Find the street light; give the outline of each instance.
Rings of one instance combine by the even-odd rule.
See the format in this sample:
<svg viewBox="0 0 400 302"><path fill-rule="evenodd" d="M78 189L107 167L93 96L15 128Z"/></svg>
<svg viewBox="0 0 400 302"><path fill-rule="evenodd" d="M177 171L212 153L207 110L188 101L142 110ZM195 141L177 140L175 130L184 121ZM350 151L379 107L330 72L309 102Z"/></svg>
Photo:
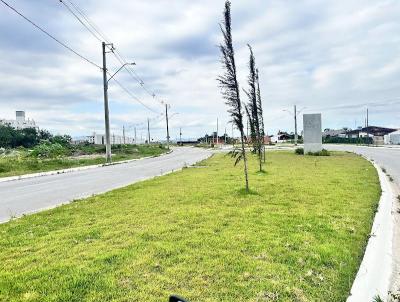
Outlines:
<svg viewBox="0 0 400 302"><path fill-rule="evenodd" d="M128 65L135 65L135 63L125 63L108 79L107 80L108 69L107 71L106 57L106 53L114 51L113 50L113 45L111 44L106 44L104 41L102 44L103 62L103 66L102 70L103 72L104 104L105 122L106 156L106 161L107 163L111 163L112 159L111 158L111 152L110 129L109 115L108 92L108 85L110 80L123 68ZM105 48L109 46L111 46L111 50L107 52Z"/></svg>
<svg viewBox="0 0 400 302"><path fill-rule="evenodd" d="M134 63L124 63L111 77L107 80L107 84L112 78L114 78L115 75L126 66L129 65L136 65L136 63L132 62Z"/></svg>

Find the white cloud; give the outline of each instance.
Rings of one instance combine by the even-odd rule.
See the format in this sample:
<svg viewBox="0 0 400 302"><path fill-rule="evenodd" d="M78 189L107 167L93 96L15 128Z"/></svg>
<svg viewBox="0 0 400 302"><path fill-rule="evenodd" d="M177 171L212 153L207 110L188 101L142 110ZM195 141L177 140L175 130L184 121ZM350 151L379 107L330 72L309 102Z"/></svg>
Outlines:
<svg viewBox="0 0 400 302"><path fill-rule="evenodd" d="M283 110L295 104L306 107L308 112L322 112L325 127L354 126L355 119L361 125L366 105L370 107L372 124L398 127L400 104L394 100L400 97L400 45L398 16L400 12L400 3L394 0L304 1L289 1L239 0L232 3L234 37L241 88L245 88L248 54L246 43L252 44L260 71L266 121L270 132L292 128L292 119ZM180 113L171 120L172 132L178 132L181 125L187 136L201 135L215 129L216 117L220 118L220 130L228 126L229 118L215 78L221 73L217 45L221 40L218 24L222 18L223 1L208 0L204 1L165 0L143 1L97 1L77 2L111 40L127 59L137 62L135 69L149 87L172 105L172 111ZM57 45L13 13L0 5L0 13L5 17L0 20L0 77L0 115L6 117L13 116L15 110L23 109L42 126L57 132L63 131L76 135L103 130L102 76L100 71ZM8 1L69 45L100 65L101 61L101 46L58 1L33 5L27 0ZM133 100L112 82L110 88L111 125L116 131L124 125L140 123L156 115ZM122 71L117 78L146 104L160 112L164 110L130 76ZM165 137L162 119L155 124L158 137ZM119 63L109 55L108 59L110 70L117 70Z"/></svg>

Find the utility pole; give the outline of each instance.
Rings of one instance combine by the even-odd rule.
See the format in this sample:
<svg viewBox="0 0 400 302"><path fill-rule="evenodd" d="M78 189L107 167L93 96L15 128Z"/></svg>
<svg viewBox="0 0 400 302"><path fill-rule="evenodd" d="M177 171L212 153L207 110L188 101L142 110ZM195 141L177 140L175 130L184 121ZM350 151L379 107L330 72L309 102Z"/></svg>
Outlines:
<svg viewBox="0 0 400 302"><path fill-rule="evenodd" d="M369 146L369 130L368 132L369 128L368 130L369 124L369 111L367 107L367 111L366 114L367 112L366 119L366 125L367 141L367 146Z"/></svg>
<svg viewBox="0 0 400 302"><path fill-rule="evenodd" d="M219 141L218 132L219 128L218 130L219 126L218 119L217 117L217 127L216 132L217 130L216 135L217 139L216 143L218 146Z"/></svg>
<svg viewBox="0 0 400 302"><path fill-rule="evenodd" d="M295 146L297 146L298 139L297 124L297 108L295 104L294 107L294 114L295 130Z"/></svg>
<svg viewBox="0 0 400 302"><path fill-rule="evenodd" d="M109 113L108 94L108 84L111 79L122 69L127 65L135 65L135 63L125 63L107 80L107 73L108 73L106 61L106 54L109 52L113 52L114 48L113 43L108 43L102 42L102 46L103 68L102 67L103 74L104 97L105 126L106 148L106 162L111 163L111 153L110 130ZM105 51L107 46L111 46L111 49L109 51Z"/></svg>
<svg viewBox="0 0 400 302"><path fill-rule="evenodd" d="M111 163L111 152L110 131L109 113L108 94L108 84L107 77L106 56L106 43L102 41L102 45L103 67L103 75L104 97L104 103L105 123L105 127L106 149L106 161L107 163Z"/></svg>
<svg viewBox="0 0 400 302"><path fill-rule="evenodd" d="M183 145L182 140L182 130L180 127L180 144Z"/></svg>
<svg viewBox="0 0 400 302"><path fill-rule="evenodd" d="M126 144L125 135L125 127L123 124L123 143Z"/></svg>
<svg viewBox="0 0 400 302"><path fill-rule="evenodd" d="M225 126L224 139L224 143L226 146L227 138L227 133L226 128Z"/></svg>
<svg viewBox="0 0 400 302"><path fill-rule="evenodd" d="M168 115L168 104L165 104L166 121L167 135L167 148L169 151L169 143L170 145L169 138L170 140L169 131Z"/></svg>
<svg viewBox="0 0 400 302"><path fill-rule="evenodd" d="M147 124L148 128L147 126L148 130L147 128L148 132L148 144L150 144L150 130L149 117L147 120Z"/></svg>
<svg viewBox="0 0 400 302"><path fill-rule="evenodd" d="M232 139L231 137L232 141L232 145L234 148L234 128L233 119L232 121Z"/></svg>
<svg viewBox="0 0 400 302"><path fill-rule="evenodd" d="M136 145L137 143L137 138L136 131L136 127L134 127L134 139Z"/></svg>

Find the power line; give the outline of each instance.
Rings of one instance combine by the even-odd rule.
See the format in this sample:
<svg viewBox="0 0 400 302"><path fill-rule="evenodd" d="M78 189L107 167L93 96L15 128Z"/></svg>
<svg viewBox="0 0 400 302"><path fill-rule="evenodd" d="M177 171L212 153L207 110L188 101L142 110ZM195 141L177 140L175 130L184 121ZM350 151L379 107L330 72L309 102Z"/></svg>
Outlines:
<svg viewBox="0 0 400 302"><path fill-rule="evenodd" d="M9 4L3 0L0 0L4 5L13 11L39 30L43 33L62 46L79 57L83 60L100 69L102 69L101 67L89 59L85 57L79 53L63 42L62 42L54 36L38 25L20 12Z"/></svg>
<svg viewBox="0 0 400 302"><path fill-rule="evenodd" d="M71 0L67 0L71 5L82 17L86 21L87 25L73 12L71 10L63 1L64 0L59 0L78 20L89 32L99 40L99 35L105 42L110 43L110 40L99 28L87 15L80 7ZM156 101L162 105L166 105L164 101L157 98L157 96L154 91L150 91L145 84L144 80L142 79L132 67L127 65L123 67L130 75L142 88L142 89ZM127 62L122 55L118 50L114 48L111 52L122 65ZM86 26L89 25L91 29ZM96 31L97 35L94 33Z"/></svg>
<svg viewBox="0 0 400 302"><path fill-rule="evenodd" d="M72 15L88 30L99 42L103 42L103 40L97 36L97 34L90 29L77 15L63 0L59 0Z"/></svg>
<svg viewBox="0 0 400 302"><path fill-rule="evenodd" d="M110 43L110 39L97 27L95 23L90 20L90 19L85 13L82 9L80 9L78 5L74 4L75 3L71 0L67 0L74 8L85 20L92 28L106 43Z"/></svg>
<svg viewBox="0 0 400 302"><path fill-rule="evenodd" d="M98 40L101 42L105 41L109 44L111 44L105 35L89 18L79 7L70 0L67 0L70 4L75 10L86 22L86 24L73 10L73 9L62 0L59 0L70 13ZM126 71L137 81L143 86L144 82L139 78L138 78L136 73L132 69L129 69L126 60L124 60L119 52L115 48L111 47L111 51ZM130 91L114 78L112 79L127 93L138 102L151 111L156 113L156 111L145 104L137 97ZM146 90L154 99L156 94L151 94L146 88ZM135 75L131 73L133 71ZM114 52L116 50L117 54Z"/></svg>
<svg viewBox="0 0 400 302"><path fill-rule="evenodd" d="M149 110L153 112L158 114L160 112L155 111L155 110L144 103L129 90L120 83L117 79L113 78L113 81L117 83L118 87L119 85L121 89L122 89L129 95L134 99L145 107Z"/></svg>

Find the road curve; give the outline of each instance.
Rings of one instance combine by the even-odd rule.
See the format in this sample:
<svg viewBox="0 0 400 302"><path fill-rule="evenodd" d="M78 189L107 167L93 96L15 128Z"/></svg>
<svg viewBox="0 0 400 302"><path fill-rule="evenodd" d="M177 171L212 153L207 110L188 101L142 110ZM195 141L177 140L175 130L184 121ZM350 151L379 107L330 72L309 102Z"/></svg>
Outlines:
<svg viewBox="0 0 400 302"><path fill-rule="evenodd" d="M400 148L376 147L371 147L351 145L339 145L328 144L324 145L324 149L335 151L347 151L362 155L370 159L372 159L382 168L386 169L387 173L393 177L398 188L400 187Z"/></svg>
<svg viewBox="0 0 400 302"><path fill-rule="evenodd" d="M193 164L210 156L211 152L201 148L182 147L174 149L172 153L158 157L140 160L124 164L96 168L88 170L79 171L63 174L45 176L33 178L0 183L0 222L5 222L9 220L13 217L18 217L24 214L36 212L78 199L105 192L178 169Z"/></svg>
<svg viewBox="0 0 400 302"><path fill-rule="evenodd" d="M348 151L360 154L370 159L373 159L380 167L385 169L389 175L393 177L394 181L394 190L395 194L400 194L400 148L376 147L371 147L348 145L329 145L324 145L324 148L335 151ZM393 231L392 249L391 254L393 263L391 280L390 281L390 291L396 294L400 294L400 218L399 214L400 210L399 204L395 201L392 209L394 226Z"/></svg>

